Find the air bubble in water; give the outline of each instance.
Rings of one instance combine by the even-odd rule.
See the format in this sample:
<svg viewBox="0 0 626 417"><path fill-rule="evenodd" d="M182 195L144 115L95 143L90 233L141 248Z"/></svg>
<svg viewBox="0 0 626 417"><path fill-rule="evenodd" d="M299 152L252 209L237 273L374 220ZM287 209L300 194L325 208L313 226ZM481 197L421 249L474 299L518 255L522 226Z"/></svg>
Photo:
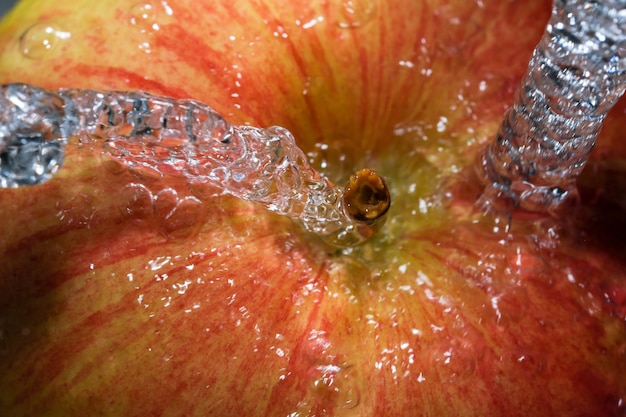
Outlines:
<svg viewBox="0 0 626 417"><path fill-rule="evenodd" d="M42 22L35 24L27 29L19 38L19 47L22 54L26 57L33 59L41 59L51 55L52 52L64 41L71 37L71 33L63 30L55 24Z"/></svg>

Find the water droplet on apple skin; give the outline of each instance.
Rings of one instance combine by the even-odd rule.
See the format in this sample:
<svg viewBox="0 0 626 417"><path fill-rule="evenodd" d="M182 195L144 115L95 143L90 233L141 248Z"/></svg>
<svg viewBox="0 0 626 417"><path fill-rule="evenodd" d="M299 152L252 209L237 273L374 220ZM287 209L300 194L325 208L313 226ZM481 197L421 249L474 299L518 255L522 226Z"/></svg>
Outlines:
<svg viewBox="0 0 626 417"><path fill-rule="evenodd" d="M476 361L474 358L474 352L457 348L455 349L451 348L447 350L441 350L433 358L433 365L438 371L441 383L458 383L466 381L471 378L476 370Z"/></svg>
<svg viewBox="0 0 626 417"><path fill-rule="evenodd" d="M91 228L98 222L100 215L96 209L97 203L97 199L95 195L86 193L78 193L70 198L69 201L56 201L55 206L57 219L67 226L73 228Z"/></svg>
<svg viewBox="0 0 626 417"><path fill-rule="evenodd" d="M113 158L109 155L105 153L101 153L99 157L102 165L107 171L113 174L118 175L124 173L128 169L127 165L121 160L117 158ZM89 152L93 152L93 150L89 150ZM83 150L82 146L80 149Z"/></svg>
<svg viewBox="0 0 626 417"><path fill-rule="evenodd" d="M170 188L166 188L156 193L154 199L154 203L155 213L157 217L165 218L176 206L179 200L178 194L175 189Z"/></svg>
<svg viewBox="0 0 626 417"><path fill-rule="evenodd" d="M134 162L129 164L129 172L133 175L140 180L147 181L155 181L160 179L163 177L163 173L153 164L144 162Z"/></svg>
<svg viewBox="0 0 626 417"><path fill-rule="evenodd" d="M132 6L131 7L129 12L130 16L130 24L142 30L148 31L153 30L158 30L158 24L155 28L155 26L157 19L157 14L156 7L149 3L139 3Z"/></svg>
<svg viewBox="0 0 626 417"><path fill-rule="evenodd" d="M347 29L354 29L364 26L372 20L374 15L376 6L372 0L340 0L340 4L337 8L337 24L340 28Z"/></svg>
<svg viewBox="0 0 626 417"><path fill-rule="evenodd" d="M508 357L503 360L508 359L512 365L512 369L516 369L528 378L532 378L537 376L545 371L547 367L546 358L536 354L530 350L525 351L520 348L518 351L510 353Z"/></svg>
<svg viewBox="0 0 626 417"><path fill-rule="evenodd" d="M138 3L131 6L128 10L128 21L135 32L135 40L137 48L142 52L150 55L153 51L154 38L156 34L163 30L164 27L171 22L174 11L166 1L150 1L152 2Z"/></svg>
<svg viewBox="0 0 626 417"><path fill-rule="evenodd" d="M29 27L19 38L19 47L22 54L25 57L38 60L52 57L57 53L61 45L71 37L71 33L62 29L60 26L52 22L39 22Z"/></svg>
<svg viewBox="0 0 626 417"><path fill-rule="evenodd" d="M350 367L327 364L322 364L311 367L305 374L309 380L307 390L302 400L298 402L292 415L305 416L333 415L338 416L350 416L361 403L361 391L356 370Z"/></svg>
<svg viewBox="0 0 626 417"><path fill-rule="evenodd" d="M330 178L335 178L338 183L345 183L353 173L354 167L363 163L357 160L356 156L362 154L362 149L357 142L347 137L340 137L333 140L326 138L318 137L315 141L314 148L307 152L307 158L312 167Z"/></svg>
<svg viewBox="0 0 626 417"><path fill-rule="evenodd" d="M187 239L197 234L205 222L208 215L203 203L195 197L186 195L181 195L173 188L164 188L154 194L145 184L130 182L114 197L119 200L119 207L124 218L136 221L145 222L169 239Z"/></svg>
<svg viewBox="0 0 626 417"><path fill-rule="evenodd" d="M223 192L217 188L206 183L201 179L193 179L189 181L188 189L192 195L202 201L207 201L218 196L223 194Z"/></svg>
<svg viewBox="0 0 626 417"><path fill-rule="evenodd" d="M328 401L335 405L340 409L349 410L356 408L359 403L359 392L351 389L347 389L340 386L346 382L341 380L346 376L337 375L331 376L328 374L324 374L324 375L312 382L311 390L315 396L319 397L320 401Z"/></svg>
<svg viewBox="0 0 626 417"><path fill-rule="evenodd" d="M177 239L181 239L188 238L196 234L202 225L206 216L206 213L200 200L193 197L184 197L178 201L176 205L165 217L162 224L161 229L168 238Z"/></svg>
<svg viewBox="0 0 626 417"><path fill-rule="evenodd" d="M161 30L158 18L160 17L161 11L159 6L151 3L139 3L132 6L129 11L129 21L132 27L138 30L137 47L141 52L148 54L152 54L152 48L151 39L152 35Z"/></svg>
<svg viewBox="0 0 626 417"><path fill-rule="evenodd" d="M137 220L142 221L147 219L153 215L154 211L152 192L144 185L135 183L132 183L125 186L121 191L118 197L120 202L119 204L123 216L131 220Z"/></svg>

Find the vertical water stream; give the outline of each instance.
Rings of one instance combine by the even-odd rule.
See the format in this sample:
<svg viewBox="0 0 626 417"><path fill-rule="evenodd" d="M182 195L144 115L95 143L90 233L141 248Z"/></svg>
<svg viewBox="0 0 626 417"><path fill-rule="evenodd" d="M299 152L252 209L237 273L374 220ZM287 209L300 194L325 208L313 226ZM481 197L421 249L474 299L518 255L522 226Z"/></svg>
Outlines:
<svg viewBox="0 0 626 417"><path fill-rule="evenodd" d="M478 158L477 170L486 187L479 203L485 210L504 202L506 211L513 206L536 212L552 212L567 200L576 198L575 180L585 166L607 113L623 94L626 87L626 0L587 1L579 0L554 0L552 15L545 32L533 54L513 105L506 114L495 139Z"/></svg>

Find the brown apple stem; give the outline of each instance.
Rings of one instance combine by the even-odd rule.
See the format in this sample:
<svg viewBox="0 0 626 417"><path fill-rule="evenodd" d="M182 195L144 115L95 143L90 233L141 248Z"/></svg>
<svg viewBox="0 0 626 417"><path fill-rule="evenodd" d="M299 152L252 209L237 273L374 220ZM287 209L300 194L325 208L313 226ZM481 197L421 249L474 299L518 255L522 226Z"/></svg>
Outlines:
<svg viewBox="0 0 626 417"><path fill-rule="evenodd" d="M477 174L486 187L477 204L483 209L508 212L515 207L534 212L556 213L567 201L577 201L576 179L585 166L607 113L623 94L626 87L626 9L624 0L587 1L579 0L554 0L552 15L542 39L534 51L513 105L507 112L494 141L479 156L477 163Z"/></svg>
<svg viewBox="0 0 626 417"><path fill-rule="evenodd" d="M383 222L390 203L389 191L382 177L370 170L358 171L343 191L312 168L290 132L282 127L261 128L231 125L218 113L203 103L193 100L179 100L139 92L99 91L79 89L62 89L55 92L24 84L11 84L0 87L1 124L0 137L0 187L15 187L40 183L50 178L61 166L65 147L70 137L76 137L78 146L90 149L100 148L140 177L150 173L152 177L175 175L185 177L195 185L261 204L271 211L298 220L308 229L336 247L347 247L361 243L375 234Z"/></svg>

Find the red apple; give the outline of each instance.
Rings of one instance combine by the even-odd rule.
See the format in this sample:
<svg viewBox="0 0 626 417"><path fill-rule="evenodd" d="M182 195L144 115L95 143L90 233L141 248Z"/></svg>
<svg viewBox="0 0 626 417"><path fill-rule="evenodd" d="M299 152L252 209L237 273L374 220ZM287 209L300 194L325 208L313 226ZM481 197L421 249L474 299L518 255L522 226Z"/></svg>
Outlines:
<svg viewBox="0 0 626 417"><path fill-rule="evenodd" d="M359 247L338 252L288 219L232 197L209 197L201 185L153 172L130 172L95 150L69 147L65 164L57 176L40 186L0 190L2 225L0 277L0 411L5 416L461 416L624 416L626 412L626 252L622 237L625 229L626 149L622 137L625 113L623 104L612 113L580 184L583 202L562 220L514 213L510 232L503 232L497 220L474 215L471 205L477 194L466 178L476 151L493 137L548 18L551 6L548 1L272 0L105 2L22 1L0 25L0 83L25 82L53 89L63 87L135 90L202 100L234 122L259 126L280 125L290 128L316 168L340 184L356 169L369 166L388 178L393 200L388 220L378 235Z"/></svg>

